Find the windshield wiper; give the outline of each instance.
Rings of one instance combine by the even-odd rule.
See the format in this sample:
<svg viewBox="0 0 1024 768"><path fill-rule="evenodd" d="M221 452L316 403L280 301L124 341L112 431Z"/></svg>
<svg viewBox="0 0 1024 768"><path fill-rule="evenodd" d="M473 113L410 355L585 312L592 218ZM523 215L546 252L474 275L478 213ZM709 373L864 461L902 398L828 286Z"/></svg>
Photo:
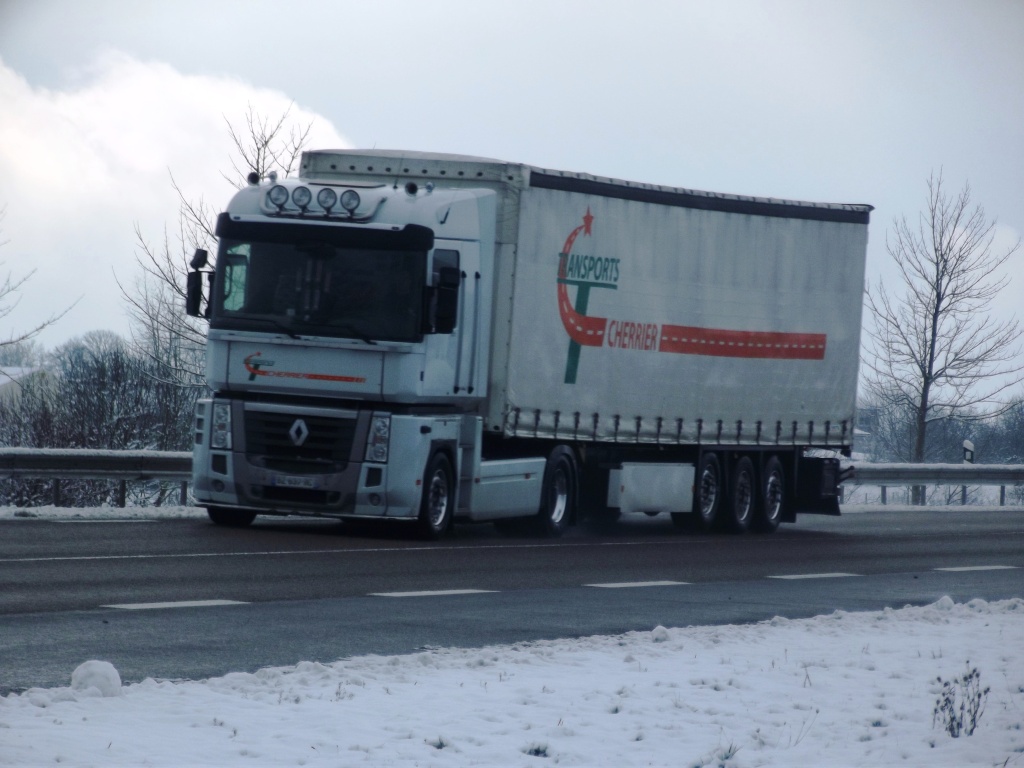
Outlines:
<svg viewBox="0 0 1024 768"><path fill-rule="evenodd" d="M336 329L353 337L369 345L376 345L376 342L366 334L360 331L353 326L348 324L342 324L336 325L332 324L331 326L332 330Z"/></svg>
<svg viewBox="0 0 1024 768"><path fill-rule="evenodd" d="M271 323L276 328L282 331L292 338L300 341L302 338L295 330L288 325L274 318L262 318L267 322Z"/></svg>

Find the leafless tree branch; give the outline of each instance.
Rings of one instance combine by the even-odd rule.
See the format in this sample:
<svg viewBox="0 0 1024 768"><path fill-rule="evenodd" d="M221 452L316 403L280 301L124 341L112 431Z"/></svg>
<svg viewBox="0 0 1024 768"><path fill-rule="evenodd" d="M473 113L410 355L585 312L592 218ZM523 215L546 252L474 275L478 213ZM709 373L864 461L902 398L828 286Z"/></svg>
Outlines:
<svg viewBox="0 0 1024 768"><path fill-rule="evenodd" d="M179 204L174 237L165 229L161 243L150 243L139 226L135 226L137 275L133 281L125 282L115 276L132 320L132 339L137 351L155 364L151 367L163 381L199 391L204 387L204 354L207 323L203 320L188 317L183 313L190 259L197 248L206 249L211 256L210 265L214 265L216 249L215 227L218 210L202 197L190 197L171 172L170 180ZM308 141L312 124L297 125L290 121L290 107L275 119L261 116L250 104L240 126L224 117L236 153L231 159L233 174L222 174L227 181L237 188L244 186L249 172L255 172L262 178L273 170L288 176L296 169L301 153Z"/></svg>
<svg viewBox="0 0 1024 768"><path fill-rule="evenodd" d="M3 321L15 311L20 301L19 291L36 271L31 269L27 274L16 278L9 272L0 279L0 321ZM52 315L29 329L18 332L10 332L6 338L0 338L0 349L6 348L21 344L30 340L62 318L77 303L77 299L72 305ZM6 204L0 210L0 224L6 216ZM0 240L0 247L9 241Z"/></svg>

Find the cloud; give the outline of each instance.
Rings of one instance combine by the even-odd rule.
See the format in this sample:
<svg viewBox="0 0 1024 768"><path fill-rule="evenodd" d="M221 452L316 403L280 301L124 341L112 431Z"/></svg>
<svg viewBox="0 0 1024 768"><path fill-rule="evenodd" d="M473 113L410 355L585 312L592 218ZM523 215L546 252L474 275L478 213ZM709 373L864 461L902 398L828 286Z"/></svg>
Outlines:
<svg viewBox="0 0 1024 768"><path fill-rule="evenodd" d="M74 85L61 89L35 88L0 60L0 203L6 207L0 250L1 271L19 276L36 270L23 289L19 308L8 319L15 327L0 329L0 337L26 329L79 300L71 313L39 338L47 347L91 329L109 329L126 334L129 322L113 274L130 285L136 273L136 223L149 241L162 242L165 225L173 232L178 207L170 173L189 198L203 198L216 208L225 205L233 189L221 174L232 175L233 148L227 124L243 128L248 109L274 120L290 109L289 119L300 125L312 124L311 145L321 147L351 146L327 119L296 104L284 93L255 87L236 78L184 74L165 63L142 61L117 51L107 51L76 76Z"/></svg>

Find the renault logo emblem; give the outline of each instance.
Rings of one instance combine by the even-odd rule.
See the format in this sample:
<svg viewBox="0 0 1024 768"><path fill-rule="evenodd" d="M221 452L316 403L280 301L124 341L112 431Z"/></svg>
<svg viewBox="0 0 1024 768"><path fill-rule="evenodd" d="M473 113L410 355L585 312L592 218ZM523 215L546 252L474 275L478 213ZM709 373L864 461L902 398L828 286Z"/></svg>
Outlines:
<svg viewBox="0 0 1024 768"><path fill-rule="evenodd" d="M305 441L309 435L309 430L303 419L299 418L292 425L288 433L293 444L297 447L301 446Z"/></svg>

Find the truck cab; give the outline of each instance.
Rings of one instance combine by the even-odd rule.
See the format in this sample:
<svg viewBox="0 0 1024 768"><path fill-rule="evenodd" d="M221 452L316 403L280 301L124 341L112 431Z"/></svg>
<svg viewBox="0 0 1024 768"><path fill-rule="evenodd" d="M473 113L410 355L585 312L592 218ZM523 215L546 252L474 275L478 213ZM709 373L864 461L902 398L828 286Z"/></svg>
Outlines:
<svg viewBox="0 0 1024 768"><path fill-rule="evenodd" d="M490 281L494 252L495 192L485 189L435 191L432 184L341 183L272 178L241 190L217 220L218 249L215 272L208 272L207 380L215 395L198 403L195 430L195 496L217 522L245 524L258 512L348 517L420 517L423 481L422 453L443 455L453 476L461 462L460 437L487 388ZM454 481L444 491L455 504Z"/></svg>

